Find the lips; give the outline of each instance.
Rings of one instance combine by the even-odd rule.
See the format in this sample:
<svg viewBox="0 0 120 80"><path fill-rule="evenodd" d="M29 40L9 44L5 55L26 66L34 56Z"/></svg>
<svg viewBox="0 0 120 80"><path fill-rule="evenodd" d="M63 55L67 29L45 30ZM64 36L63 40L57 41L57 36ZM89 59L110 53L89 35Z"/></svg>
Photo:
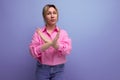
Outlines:
<svg viewBox="0 0 120 80"><path fill-rule="evenodd" d="M53 19L49 21L54 22L57 20Z"/></svg>

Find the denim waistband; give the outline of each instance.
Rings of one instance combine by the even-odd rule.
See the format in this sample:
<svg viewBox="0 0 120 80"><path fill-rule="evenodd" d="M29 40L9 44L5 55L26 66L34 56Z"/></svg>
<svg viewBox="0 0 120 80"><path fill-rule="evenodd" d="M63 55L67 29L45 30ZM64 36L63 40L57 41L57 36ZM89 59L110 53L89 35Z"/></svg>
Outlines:
<svg viewBox="0 0 120 80"><path fill-rule="evenodd" d="M37 66L42 67L47 67L45 68L54 67L64 67L64 63L62 64L55 65L51 65L41 64L41 63L37 61Z"/></svg>

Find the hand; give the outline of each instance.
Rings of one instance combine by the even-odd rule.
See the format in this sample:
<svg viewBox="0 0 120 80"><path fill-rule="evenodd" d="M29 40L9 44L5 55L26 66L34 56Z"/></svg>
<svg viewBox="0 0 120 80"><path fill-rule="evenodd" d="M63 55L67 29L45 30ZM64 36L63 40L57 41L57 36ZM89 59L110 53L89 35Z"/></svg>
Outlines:
<svg viewBox="0 0 120 80"><path fill-rule="evenodd" d="M52 42L54 48L58 48L57 42L59 38L60 32L60 30L59 30L56 36Z"/></svg>
<svg viewBox="0 0 120 80"><path fill-rule="evenodd" d="M43 35L39 27L37 30L37 32L45 43L52 42L50 40Z"/></svg>
<svg viewBox="0 0 120 80"><path fill-rule="evenodd" d="M59 40L60 30L58 32L55 37L52 41L45 37L42 33L39 27L37 30L37 32L45 43L49 44L55 48L56 50L58 47L57 42L58 38Z"/></svg>

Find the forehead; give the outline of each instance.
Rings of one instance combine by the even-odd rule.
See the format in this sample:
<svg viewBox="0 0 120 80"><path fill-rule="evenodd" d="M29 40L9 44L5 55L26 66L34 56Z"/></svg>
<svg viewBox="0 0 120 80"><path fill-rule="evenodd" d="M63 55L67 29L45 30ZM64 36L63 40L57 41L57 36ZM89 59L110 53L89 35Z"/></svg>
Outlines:
<svg viewBox="0 0 120 80"><path fill-rule="evenodd" d="M53 7L49 7L47 11L49 12L50 11L55 11L57 10Z"/></svg>

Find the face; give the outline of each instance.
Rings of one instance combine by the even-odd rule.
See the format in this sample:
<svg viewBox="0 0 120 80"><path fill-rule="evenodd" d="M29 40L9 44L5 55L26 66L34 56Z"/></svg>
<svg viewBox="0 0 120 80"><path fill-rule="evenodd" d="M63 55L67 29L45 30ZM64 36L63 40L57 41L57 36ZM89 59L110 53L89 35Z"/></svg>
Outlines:
<svg viewBox="0 0 120 80"><path fill-rule="evenodd" d="M47 11L45 16L45 20L47 25L56 25L57 19L58 18L58 14L56 10L52 7L50 7Z"/></svg>

